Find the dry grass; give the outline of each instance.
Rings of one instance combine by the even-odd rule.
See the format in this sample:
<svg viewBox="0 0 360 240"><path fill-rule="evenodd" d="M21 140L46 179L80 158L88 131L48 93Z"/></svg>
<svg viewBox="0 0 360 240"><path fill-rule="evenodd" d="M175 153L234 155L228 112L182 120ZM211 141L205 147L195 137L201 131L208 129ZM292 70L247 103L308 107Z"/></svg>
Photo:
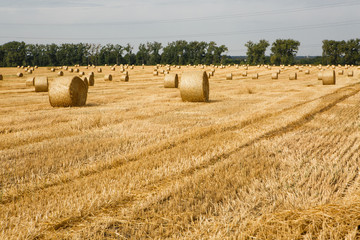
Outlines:
<svg viewBox="0 0 360 240"><path fill-rule="evenodd" d="M117 81L122 75L115 75L113 82L105 81L103 76L110 73L112 69L103 67L103 73L95 73L95 86L89 87L87 106L80 108L51 108L47 93L36 93L25 86L25 79L16 78L17 68L1 68L4 79L0 84L0 239L139 239L144 238L167 239L358 239L360 220L360 201L359 155L360 137L359 79L355 77L337 76L336 85L324 86L317 79L319 69L314 69L308 74L298 73L298 81L289 81L288 76L296 69L287 67L275 81L270 76L278 67L267 68L248 67L249 77L241 76L243 70L233 67L216 70L215 76L210 79L211 94L210 103L198 103L182 102L178 89L164 88L164 76L153 76L153 67L128 69L132 78L130 82ZM38 68L33 75L48 75L50 84L58 74L45 68ZM229 71L240 77L232 81L223 80ZM181 69L172 68L170 72L180 74L190 68L182 65ZM252 75L261 71L260 79L251 79ZM65 76L76 76L76 73L63 72Z"/></svg>

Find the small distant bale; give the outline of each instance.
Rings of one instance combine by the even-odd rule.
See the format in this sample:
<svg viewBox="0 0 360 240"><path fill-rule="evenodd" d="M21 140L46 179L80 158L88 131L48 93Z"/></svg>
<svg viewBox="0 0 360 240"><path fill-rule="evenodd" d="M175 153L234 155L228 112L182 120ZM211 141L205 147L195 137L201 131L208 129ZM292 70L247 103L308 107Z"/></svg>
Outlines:
<svg viewBox="0 0 360 240"><path fill-rule="evenodd" d="M322 75L322 79L323 85L335 85L336 83L336 75L334 70L326 70L328 71L324 71Z"/></svg>
<svg viewBox="0 0 360 240"><path fill-rule="evenodd" d="M50 70L51 72L55 72L55 68L51 68Z"/></svg>
<svg viewBox="0 0 360 240"><path fill-rule="evenodd" d="M63 76L64 75L63 71L59 71L57 75L59 76Z"/></svg>
<svg viewBox="0 0 360 240"><path fill-rule="evenodd" d="M36 76L34 81L35 91L36 92L47 92L48 90L48 78L45 76Z"/></svg>
<svg viewBox="0 0 360 240"><path fill-rule="evenodd" d="M86 104L87 96L87 89L86 84L80 77L76 76L70 77L62 77L54 79L50 84L49 89L49 101L52 107L57 107L82 106Z"/></svg>
<svg viewBox="0 0 360 240"><path fill-rule="evenodd" d="M23 77L23 73L19 72L17 73L17 77Z"/></svg>
<svg viewBox="0 0 360 240"><path fill-rule="evenodd" d="M348 71L347 74L348 77L353 77L354 73L352 70L350 71Z"/></svg>
<svg viewBox="0 0 360 240"><path fill-rule="evenodd" d="M308 75L310 74L310 70L305 70L305 74Z"/></svg>
<svg viewBox="0 0 360 240"><path fill-rule="evenodd" d="M153 71L153 76L158 76L158 71Z"/></svg>
<svg viewBox="0 0 360 240"><path fill-rule="evenodd" d="M88 78L88 82L89 86L94 86L95 81L94 76L94 74L90 74L86 77Z"/></svg>
<svg viewBox="0 0 360 240"><path fill-rule="evenodd" d="M338 75L343 75L344 74L344 70L339 70L338 73Z"/></svg>
<svg viewBox="0 0 360 240"><path fill-rule="evenodd" d="M294 73L290 73L289 78L289 80L297 80L297 73L296 72Z"/></svg>
<svg viewBox="0 0 360 240"><path fill-rule="evenodd" d="M164 88L178 88L178 74L174 73L170 73L172 74L167 74L164 79Z"/></svg>
<svg viewBox="0 0 360 240"><path fill-rule="evenodd" d="M85 75L85 72L81 71L83 72L79 72L80 77L81 76Z"/></svg>
<svg viewBox="0 0 360 240"><path fill-rule="evenodd" d="M253 80L254 79L258 79L259 75L260 74L256 73L251 76Z"/></svg>
<svg viewBox="0 0 360 240"><path fill-rule="evenodd" d="M73 72L74 70L75 69L71 68L70 67L69 72Z"/></svg>
<svg viewBox="0 0 360 240"><path fill-rule="evenodd" d="M29 69L27 73L30 74L34 73L33 72L33 70Z"/></svg>
<svg viewBox="0 0 360 240"><path fill-rule="evenodd" d="M77 74L79 71L79 69L77 68L74 70Z"/></svg>
<svg viewBox="0 0 360 240"><path fill-rule="evenodd" d="M120 81L127 82L129 81L129 76L128 75L124 75L120 77Z"/></svg>
<svg viewBox="0 0 360 240"><path fill-rule="evenodd" d="M104 76L104 80L107 81L112 81L112 75L110 74L108 74Z"/></svg>
<svg viewBox="0 0 360 240"><path fill-rule="evenodd" d="M111 71L115 71L116 69L117 68L113 67L112 66Z"/></svg>
<svg viewBox="0 0 360 240"><path fill-rule="evenodd" d="M209 84L208 77L205 71L190 71L182 73L182 76L180 84L180 91L181 97L183 101L196 102L205 102L209 101Z"/></svg>
<svg viewBox="0 0 360 240"><path fill-rule="evenodd" d="M233 78L233 77L232 73L228 73L227 75L226 73L226 80L232 80Z"/></svg>
<svg viewBox="0 0 360 240"><path fill-rule="evenodd" d="M3 77L1 73L0 76L0 80L3 80Z"/></svg>
<svg viewBox="0 0 360 240"><path fill-rule="evenodd" d="M278 79L278 74L279 73L275 72L273 74L272 72L271 79Z"/></svg>
<svg viewBox="0 0 360 240"><path fill-rule="evenodd" d="M35 77L31 77L27 78L27 80L25 81L25 85L31 87L29 86L34 86L34 83Z"/></svg>
<svg viewBox="0 0 360 240"><path fill-rule="evenodd" d="M247 71L246 71L242 73L242 76L246 77L247 75Z"/></svg>
<svg viewBox="0 0 360 240"><path fill-rule="evenodd" d="M101 73L102 71L101 67L100 69L99 67L97 70L98 73Z"/></svg>

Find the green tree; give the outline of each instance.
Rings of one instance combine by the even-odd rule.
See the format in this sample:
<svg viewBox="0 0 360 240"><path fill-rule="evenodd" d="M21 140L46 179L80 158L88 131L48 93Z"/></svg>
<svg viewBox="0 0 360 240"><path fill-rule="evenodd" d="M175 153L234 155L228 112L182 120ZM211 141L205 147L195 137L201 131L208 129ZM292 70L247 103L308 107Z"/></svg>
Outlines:
<svg viewBox="0 0 360 240"><path fill-rule="evenodd" d="M23 42L12 41L3 45L2 48L4 52L4 65L8 67L13 67L19 65L26 65L25 58L26 60L26 44Z"/></svg>
<svg viewBox="0 0 360 240"><path fill-rule="evenodd" d="M345 41L325 40L323 40L323 47L322 45L323 53L323 64L333 64L333 65L342 63L342 58L344 54L344 49Z"/></svg>
<svg viewBox="0 0 360 240"><path fill-rule="evenodd" d="M264 64L266 60L265 55L266 50L269 45L269 42L263 39L258 42L260 43L253 43L252 41L248 41L245 45L246 48L247 46L247 60L248 64L254 65L259 64Z"/></svg>
<svg viewBox="0 0 360 240"><path fill-rule="evenodd" d="M160 53L159 53L162 48L162 44L158 42L151 42L153 43L148 42L147 44L147 48L149 52L150 55L149 60L149 64L151 65L155 65L161 62L161 57Z"/></svg>
<svg viewBox="0 0 360 240"><path fill-rule="evenodd" d="M344 55L343 59L343 63L351 65L352 64L356 65L359 64L360 64L360 39L351 39L347 41L342 48Z"/></svg>
<svg viewBox="0 0 360 240"><path fill-rule="evenodd" d="M272 45L271 49L270 62L277 65L283 64L287 65L289 64L293 64L295 61L295 57L298 51L299 45L300 47L300 42L292 39L277 39Z"/></svg>
<svg viewBox="0 0 360 240"><path fill-rule="evenodd" d="M145 65L149 64L150 55L150 51L149 50L145 44L141 43L139 46L138 51L136 55L136 64L139 65L145 64Z"/></svg>

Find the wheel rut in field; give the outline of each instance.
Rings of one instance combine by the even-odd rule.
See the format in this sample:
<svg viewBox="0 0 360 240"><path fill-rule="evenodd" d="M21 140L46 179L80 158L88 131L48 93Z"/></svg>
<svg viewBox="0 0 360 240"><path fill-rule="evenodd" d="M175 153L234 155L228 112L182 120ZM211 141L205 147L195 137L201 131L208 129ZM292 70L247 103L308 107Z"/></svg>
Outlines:
<svg viewBox="0 0 360 240"><path fill-rule="evenodd" d="M276 136L280 136L284 134L295 130L313 119L317 115L329 110L337 104L354 95L360 91L358 84L356 86L345 88L334 93L323 97L316 107L300 117L294 120L292 120L282 126L277 127L276 121L281 122L282 118L281 114L270 117L272 119L265 119L269 122L272 122L273 126L271 130L263 132L256 137L235 148L221 154L213 156L207 161L199 165L180 173L176 176L172 176L166 177L156 182L154 182L142 189L140 193L135 196L124 204L121 200L118 202L109 206L104 206L107 212L111 212L109 209L125 208L137 205L139 203L144 199L154 195L158 192L155 189L170 187L177 181L180 180L197 172L210 167L217 163L222 161L235 153L264 139L272 138ZM55 230L65 229L77 226L82 222L88 218L88 216L95 217L103 213L103 210L98 210L87 213L81 216L75 216L71 217L52 225L48 230ZM248 125L248 127L256 128L257 126L252 125L261 125L264 123L260 121L255 124ZM165 198L159 201L166 201L166 196ZM286 115L288 111L282 112Z"/></svg>
<svg viewBox="0 0 360 240"><path fill-rule="evenodd" d="M332 93L327 94L321 97L302 102L276 112L272 113L263 114L250 119L239 122L237 121L233 121L221 124L215 126L203 127L194 131L185 134L180 137L176 137L159 144L154 144L147 147L143 151L136 153L130 153L124 156L122 156L109 163L100 163L91 167L77 169L75 173L65 173L51 181L47 178L44 184L39 183L35 188L28 187L26 191L19 193L21 194L4 196L2 203L3 204L14 202L29 192L40 191L44 189L73 181L77 179L93 175L99 172L109 170L120 167L129 162L137 161L143 157L141 156L159 153L165 150L171 149L181 144L184 144L191 139L201 139L220 133L238 130L257 123L265 119L272 118L294 109L303 107L308 104L322 99L327 98L347 90L352 87L356 87L358 84L354 84L339 89ZM146 119L160 116L164 114L163 112L159 112L145 118ZM180 107L167 112L175 112L183 109L186 107ZM192 108L198 107L196 105Z"/></svg>

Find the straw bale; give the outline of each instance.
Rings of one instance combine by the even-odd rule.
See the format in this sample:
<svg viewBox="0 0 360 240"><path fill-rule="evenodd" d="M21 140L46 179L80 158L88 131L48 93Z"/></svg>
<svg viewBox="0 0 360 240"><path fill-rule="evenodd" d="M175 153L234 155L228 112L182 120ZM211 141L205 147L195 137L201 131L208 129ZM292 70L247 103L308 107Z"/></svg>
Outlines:
<svg viewBox="0 0 360 240"><path fill-rule="evenodd" d="M87 98L87 90L85 82L81 78L77 76L70 76L68 77L61 77L56 79L50 83L49 90L49 99L51 106L56 107L82 106L85 105Z"/></svg>
<svg viewBox="0 0 360 240"><path fill-rule="evenodd" d="M205 71L188 71L190 72L185 72L182 74L182 78L180 84L180 91L181 97L183 101L196 102L207 102L209 99L209 83L207 75Z"/></svg>
<svg viewBox="0 0 360 240"><path fill-rule="evenodd" d="M47 92L48 90L48 78L45 76L36 76L34 81L35 91L36 92Z"/></svg>
<svg viewBox="0 0 360 240"><path fill-rule="evenodd" d="M336 75L334 70L327 70L329 71L324 71L322 77L323 85L335 85L336 83Z"/></svg>
<svg viewBox="0 0 360 240"><path fill-rule="evenodd" d="M167 74L164 79L164 87L167 88L178 88L178 74L174 73L170 73L172 74Z"/></svg>

